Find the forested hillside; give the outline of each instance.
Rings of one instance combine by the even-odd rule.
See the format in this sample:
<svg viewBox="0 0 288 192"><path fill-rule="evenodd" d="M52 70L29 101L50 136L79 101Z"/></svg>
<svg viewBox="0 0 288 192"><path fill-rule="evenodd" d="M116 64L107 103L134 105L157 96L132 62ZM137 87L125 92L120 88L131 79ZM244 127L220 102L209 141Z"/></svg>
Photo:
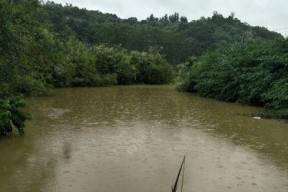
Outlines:
<svg viewBox="0 0 288 192"><path fill-rule="evenodd" d="M170 15L166 15L160 18L155 17L151 15L145 20L139 21L135 18L122 19L113 14L104 14L99 11L89 11L85 9L80 9L71 5L62 6L53 2L49 2L44 5L44 8L47 13L49 19L53 25L53 31L62 38L73 35L83 42L90 44L98 44L117 45L121 44L123 48L130 50L147 51L150 46L157 46L163 48L162 52L167 58L170 63L175 64L185 60L188 56L202 53L205 51L217 48L228 44L238 42L244 42L259 38L262 39L268 39L283 38L280 34L270 31L263 27L254 27L242 22L234 16L234 13L227 17L223 17L220 13L214 12L212 17L201 17L200 19L189 22L185 16L181 16L177 13Z"/></svg>

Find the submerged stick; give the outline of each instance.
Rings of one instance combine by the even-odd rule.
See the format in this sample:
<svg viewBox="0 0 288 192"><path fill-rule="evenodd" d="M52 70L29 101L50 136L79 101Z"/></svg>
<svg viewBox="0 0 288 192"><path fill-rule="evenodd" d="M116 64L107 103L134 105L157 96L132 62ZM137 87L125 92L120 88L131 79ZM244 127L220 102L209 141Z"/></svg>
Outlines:
<svg viewBox="0 0 288 192"><path fill-rule="evenodd" d="M184 157L181 165L179 171L175 182L174 187L172 185L172 192L176 192L177 190L178 181L183 167L183 165L185 161L186 155ZM183 183L182 184L183 186Z"/></svg>

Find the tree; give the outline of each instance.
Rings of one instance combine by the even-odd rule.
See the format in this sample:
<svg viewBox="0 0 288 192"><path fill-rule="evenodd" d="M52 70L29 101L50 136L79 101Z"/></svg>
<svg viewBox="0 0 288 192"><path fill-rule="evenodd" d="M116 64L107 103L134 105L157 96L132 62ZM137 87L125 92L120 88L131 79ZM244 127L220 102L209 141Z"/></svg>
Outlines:
<svg viewBox="0 0 288 192"><path fill-rule="evenodd" d="M180 19L180 22L183 23L188 23L188 19L186 17L182 16Z"/></svg>
<svg viewBox="0 0 288 192"><path fill-rule="evenodd" d="M174 14L169 16L169 21L173 23L179 22L179 13L177 13L175 12Z"/></svg>

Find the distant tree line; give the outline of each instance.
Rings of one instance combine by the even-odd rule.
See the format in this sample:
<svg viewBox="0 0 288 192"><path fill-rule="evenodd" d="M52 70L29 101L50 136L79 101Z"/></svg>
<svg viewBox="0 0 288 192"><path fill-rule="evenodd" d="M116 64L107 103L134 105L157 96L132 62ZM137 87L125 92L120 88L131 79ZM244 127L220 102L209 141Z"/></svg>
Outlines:
<svg viewBox="0 0 288 192"><path fill-rule="evenodd" d="M175 65L185 60L191 55L199 55L208 50L212 50L229 44L237 42L250 41L254 39L273 39L284 38L278 33L272 32L263 27L254 27L242 22L236 18L234 13L226 17L215 11L212 17L202 17L198 20L189 21L185 16L181 16L177 13L170 15L165 15L162 17L156 17L152 14L145 20L138 21L137 18L133 17L126 19L122 19L113 14L105 14L98 11L90 11L85 9L81 9L68 4L64 6L53 2L47 2L43 6L49 20L53 25L54 34L61 37L62 39L74 34L80 41L93 45L105 43L109 45L117 45L121 44L124 49L131 50L146 51L152 46L162 47L162 52L166 57L169 63Z"/></svg>

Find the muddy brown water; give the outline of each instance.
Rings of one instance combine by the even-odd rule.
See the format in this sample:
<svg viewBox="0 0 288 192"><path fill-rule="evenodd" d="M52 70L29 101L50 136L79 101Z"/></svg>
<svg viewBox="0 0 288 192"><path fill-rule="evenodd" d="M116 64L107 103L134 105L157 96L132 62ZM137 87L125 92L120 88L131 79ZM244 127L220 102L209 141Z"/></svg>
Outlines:
<svg viewBox="0 0 288 192"><path fill-rule="evenodd" d="M184 185L183 192L288 192L288 123L284 121L256 119L249 115L262 109L258 108L223 102L198 97L189 93L180 93L174 90L172 86L120 86L104 88L71 88L54 90L53 95L48 97L28 98L28 110L34 113L34 119L28 123L25 136L21 137L16 134L9 138L0 140L0 192L7 192L155 192L166 192L171 191L171 186L174 182L183 156L187 154L185 169Z"/></svg>

